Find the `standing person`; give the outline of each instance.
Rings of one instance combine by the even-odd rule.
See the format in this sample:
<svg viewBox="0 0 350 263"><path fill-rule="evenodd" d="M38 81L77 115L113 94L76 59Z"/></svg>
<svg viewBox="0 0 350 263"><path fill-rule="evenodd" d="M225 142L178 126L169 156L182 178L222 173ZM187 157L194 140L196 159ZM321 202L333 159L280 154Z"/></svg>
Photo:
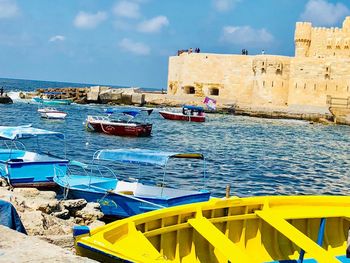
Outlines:
<svg viewBox="0 0 350 263"><path fill-rule="evenodd" d="M0 96L3 96L4 89L2 88L4 87L1 87L0 92Z"/></svg>
<svg viewBox="0 0 350 263"><path fill-rule="evenodd" d="M188 53L192 53L192 48L190 48L188 52Z"/></svg>
<svg viewBox="0 0 350 263"><path fill-rule="evenodd" d="M263 56L265 54L265 50L263 49L261 53Z"/></svg>

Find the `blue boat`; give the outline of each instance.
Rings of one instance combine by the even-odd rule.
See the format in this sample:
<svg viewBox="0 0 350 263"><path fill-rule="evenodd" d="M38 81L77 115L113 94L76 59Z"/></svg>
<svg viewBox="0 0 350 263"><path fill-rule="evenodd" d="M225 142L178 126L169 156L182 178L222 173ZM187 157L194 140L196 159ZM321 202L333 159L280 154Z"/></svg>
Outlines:
<svg viewBox="0 0 350 263"><path fill-rule="evenodd" d="M56 167L60 168L61 172L65 172L69 161L63 158L58 157L48 153L44 153L38 150L36 151L28 151L22 140L27 140L32 139L36 140L36 144L39 145L39 139L46 137L52 137L55 139L65 140L64 134L57 132L34 128L29 125L25 126L17 126L13 127L7 126L0 126L0 142L4 143L0 148L0 176L6 178L13 187L49 187L58 186L53 182L54 171Z"/></svg>
<svg viewBox="0 0 350 263"><path fill-rule="evenodd" d="M169 159L195 159L202 160L204 164L203 169L203 176L204 182L206 181L205 168L205 159L203 155L199 153L187 153L161 152L152 150L132 149L115 149L111 150L105 149L97 151L94 155L92 164L88 165L72 161L67 173L64 171L60 172L57 168L54 180L57 184L64 188L66 197L77 198L83 198L90 202L99 202L103 213L107 216L112 217L126 217L162 208L191 203L210 200L210 192L206 190L188 190L165 187L166 167ZM147 184L140 179L142 178L131 180L118 180L116 175L113 170L109 168L116 163L125 163L141 165L145 165L155 167L162 173L161 183L157 185L156 183ZM100 164L96 164L97 160L108 162L108 167ZM82 169L82 172L73 172L78 168ZM143 171L141 174L145 177L146 173ZM132 169L124 170L131 173Z"/></svg>

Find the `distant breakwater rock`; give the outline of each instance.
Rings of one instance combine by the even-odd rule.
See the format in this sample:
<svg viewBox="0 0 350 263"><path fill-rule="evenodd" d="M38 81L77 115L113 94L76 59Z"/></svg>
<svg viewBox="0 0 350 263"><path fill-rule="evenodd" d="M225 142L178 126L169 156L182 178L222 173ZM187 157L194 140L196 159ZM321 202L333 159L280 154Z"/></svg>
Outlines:
<svg viewBox="0 0 350 263"><path fill-rule="evenodd" d="M5 95L1 95L0 98L0 104L12 104L13 102L11 98L6 94Z"/></svg>
<svg viewBox="0 0 350 263"><path fill-rule="evenodd" d="M81 88L77 87L55 88L41 89L37 89L36 92L23 92L20 94L20 98L25 99L31 99L34 97L39 97L51 99L70 99L74 102L80 104L87 104L91 103L98 104L123 105L130 105L141 106L145 104L145 97L147 92L143 92L138 88L133 87L127 88L115 88L104 86L94 86L90 87L85 87Z"/></svg>
<svg viewBox="0 0 350 263"><path fill-rule="evenodd" d="M100 220L104 216L100 209L99 203L88 203L85 199L67 200L58 200L54 191L40 191L35 188L17 188L11 189L7 184L5 180L0 179L0 199L13 203L29 236L36 236L50 243L51 243L73 252L74 242L72 234L72 229L74 225L86 225L92 228L106 224Z"/></svg>

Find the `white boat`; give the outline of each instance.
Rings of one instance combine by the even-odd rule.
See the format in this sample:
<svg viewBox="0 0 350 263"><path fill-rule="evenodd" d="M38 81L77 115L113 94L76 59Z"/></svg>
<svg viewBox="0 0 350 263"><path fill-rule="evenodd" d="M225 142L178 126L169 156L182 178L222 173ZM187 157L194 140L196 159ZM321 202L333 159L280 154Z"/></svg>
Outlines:
<svg viewBox="0 0 350 263"><path fill-rule="evenodd" d="M65 118L67 115L67 113L60 111L55 108L49 107L47 107L38 109L38 110L42 118L53 119L65 119Z"/></svg>

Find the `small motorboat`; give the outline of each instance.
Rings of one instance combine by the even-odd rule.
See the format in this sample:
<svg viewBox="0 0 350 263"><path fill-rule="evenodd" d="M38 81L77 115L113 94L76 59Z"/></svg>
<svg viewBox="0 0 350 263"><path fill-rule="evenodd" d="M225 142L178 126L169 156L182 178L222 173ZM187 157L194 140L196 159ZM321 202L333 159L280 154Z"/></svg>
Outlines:
<svg viewBox="0 0 350 263"><path fill-rule="evenodd" d="M350 224L349 218L350 210L350 197L346 196L261 196L257 197L215 199L205 202L168 208L134 216L99 227L90 231L88 227L80 226L74 228L73 232L77 254L95 259L101 262L210 262L269 263L293 263L302 262L337 263L350 261L347 257L347 241Z"/></svg>
<svg viewBox="0 0 350 263"><path fill-rule="evenodd" d="M72 102L72 100L68 99L47 99L38 97L34 97L32 100L37 103L50 106L51 105L70 105Z"/></svg>
<svg viewBox="0 0 350 263"><path fill-rule="evenodd" d="M87 116L86 122L86 126L87 130L97 132L104 133L110 135L124 136L145 137L150 136L152 131L152 123L134 121L133 119L142 112L146 111L150 115L154 109L133 108L121 109L115 108L117 109L111 109L106 109L105 112L108 116ZM119 113L117 118L112 117L112 113Z"/></svg>
<svg viewBox="0 0 350 263"><path fill-rule="evenodd" d="M55 108L49 107L47 107L38 109L38 110L42 118L53 119L65 119L65 118L67 115L67 113L60 111Z"/></svg>
<svg viewBox="0 0 350 263"><path fill-rule="evenodd" d="M193 122L205 122L205 118L206 119L203 107L187 105L182 106L182 112L161 111L159 111L160 115L166 119L171 120L175 120Z"/></svg>
<svg viewBox="0 0 350 263"><path fill-rule="evenodd" d="M176 159L180 161L189 160L201 160L205 163L204 156L199 153L185 153L163 152L153 150L135 149L119 149L109 150L106 149L97 151L94 155L92 165L87 165L72 161L68 169L69 173L61 172L57 168L54 181L63 188L65 193L71 198L83 198L89 202L99 202L103 213L107 216L112 217L126 217L166 207L209 200L210 196L210 192L206 190L193 190L194 186L189 189L180 189L169 186L165 187L165 178L168 178L167 184L170 180L166 173L166 168L168 161ZM122 164L128 163L128 170L124 167L120 167L118 172L128 171L127 174L134 179L118 179L111 167L117 163ZM158 177L151 182L146 182L148 170L146 166L150 166L154 168L154 173ZM202 175L206 180L205 169L205 165L200 167L203 173L192 172L190 177L195 177L197 174ZM105 161L108 165L96 165L96 161ZM139 166L136 170L129 164L135 164ZM83 169L78 170L77 166ZM144 166L143 170L140 165Z"/></svg>
<svg viewBox="0 0 350 263"><path fill-rule="evenodd" d="M12 127L8 126L0 126L0 141L3 145L0 149L0 176L6 178L13 187L53 187L57 186L53 180L55 168L59 167L62 174L65 173L69 161L65 158L59 157L48 152L43 152L44 147L43 146L45 138L53 138L56 142L57 139L65 141L65 136L61 133L31 127L31 125L26 125L24 126L16 126ZM41 145L41 150L37 149L34 151L27 150L24 142L28 140L28 145ZM65 155L65 148L64 150L64 157Z"/></svg>

